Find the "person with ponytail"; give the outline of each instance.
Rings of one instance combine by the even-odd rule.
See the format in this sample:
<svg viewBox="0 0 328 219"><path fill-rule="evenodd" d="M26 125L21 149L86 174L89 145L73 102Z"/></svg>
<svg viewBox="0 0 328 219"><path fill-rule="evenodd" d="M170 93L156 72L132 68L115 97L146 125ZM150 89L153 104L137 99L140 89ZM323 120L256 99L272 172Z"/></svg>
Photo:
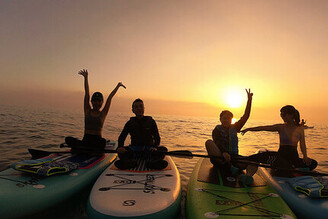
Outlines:
<svg viewBox="0 0 328 219"><path fill-rule="evenodd" d="M307 168L311 170L315 169L318 164L316 161L308 157L306 145L305 141L304 128L301 124L299 111L295 109L295 107L291 105L286 105L280 109L280 115L284 122L283 124L278 124L265 126L261 126L248 128L241 130L242 135L249 131L265 131L278 132L279 136L280 142L278 153L274 152L271 152L256 154L249 157L250 160L263 163L268 163L279 166L294 168ZM299 157L297 149L298 143L302 152L303 158Z"/></svg>

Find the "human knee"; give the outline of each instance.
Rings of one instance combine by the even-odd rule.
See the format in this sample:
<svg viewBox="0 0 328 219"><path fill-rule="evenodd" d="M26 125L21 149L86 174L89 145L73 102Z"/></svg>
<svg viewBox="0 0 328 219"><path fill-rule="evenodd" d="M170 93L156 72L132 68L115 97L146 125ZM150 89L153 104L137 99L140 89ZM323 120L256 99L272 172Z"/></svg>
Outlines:
<svg viewBox="0 0 328 219"><path fill-rule="evenodd" d="M211 150L215 145L215 144L212 140L208 140L205 142L205 146L207 150Z"/></svg>
<svg viewBox="0 0 328 219"><path fill-rule="evenodd" d="M126 147L122 147L117 150L118 154L118 157L122 160L132 159L133 157L133 152L130 148Z"/></svg>
<svg viewBox="0 0 328 219"><path fill-rule="evenodd" d="M205 143L205 147L206 146L210 145L214 143L212 140L208 139Z"/></svg>
<svg viewBox="0 0 328 219"><path fill-rule="evenodd" d="M76 138L72 137L66 137L65 139L65 143L70 147L80 147L82 146L82 142Z"/></svg>
<svg viewBox="0 0 328 219"><path fill-rule="evenodd" d="M151 158L152 156L152 160L163 160L165 156L165 151L166 153L168 150L167 148L163 146L159 146L158 148L157 146L157 153L155 152L156 153L152 153ZM163 152L164 152L164 153L160 153Z"/></svg>
<svg viewBox="0 0 328 219"><path fill-rule="evenodd" d="M315 169L318 165L318 162L316 160L312 159L311 162L310 166L309 167L310 171L311 170Z"/></svg>
<svg viewBox="0 0 328 219"><path fill-rule="evenodd" d="M167 148L163 146L159 146L158 148L157 146L157 151L163 152L167 152L169 150Z"/></svg>
<svg viewBox="0 0 328 219"><path fill-rule="evenodd" d="M73 143L71 142L75 141L75 138L68 136L69 137L65 137L65 140L66 144Z"/></svg>

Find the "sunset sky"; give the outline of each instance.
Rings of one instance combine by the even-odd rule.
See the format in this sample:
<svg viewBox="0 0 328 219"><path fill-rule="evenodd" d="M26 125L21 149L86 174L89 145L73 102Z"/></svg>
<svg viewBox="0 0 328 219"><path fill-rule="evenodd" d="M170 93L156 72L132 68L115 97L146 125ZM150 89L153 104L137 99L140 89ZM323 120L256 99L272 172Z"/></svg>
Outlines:
<svg viewBox="0 0 328 219"><path fill-rule="evenodd" d="M138 97L145 99L147 113L187 115L216 116L224 109L231 109L237 117L242 115L246 101L246 88L250 88L254 94L251 119L279 119L279 110L283 105L291 104L300 110L301 114L309 123L316 121L328 122L328 1L288 0L257 1L183 0L73 0L69 1L33 0L22 1L14 0L0 0L0 64L1 68L0 97L2 104L81 108L83 97L83 78L76 73L83 68L89 69L90 92L101 91L107 96L120 80L128 87L119 91L113 100L112 111L129 111L131 102Z"/></svg>

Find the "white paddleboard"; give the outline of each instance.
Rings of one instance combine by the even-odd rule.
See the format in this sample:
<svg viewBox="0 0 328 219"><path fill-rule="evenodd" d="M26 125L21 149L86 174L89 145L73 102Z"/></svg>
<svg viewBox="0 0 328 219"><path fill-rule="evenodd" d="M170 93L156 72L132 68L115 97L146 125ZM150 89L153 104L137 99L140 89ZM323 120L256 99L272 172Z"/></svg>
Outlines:
<svg viewBox="0 0 328 219"><path fill-rule="evenodd" d="M179 212L181 197L181 191L180 176L176 166L170 156L166 156L165 159L168 162L168 166L162 170L149 170L144 167L144 160L138 161L138 167L130 170L120 170L113 164L106 169L98 179L94 185L90 194L88 205L88 214L90 218L115 218L119 217L126 218L172 218Z"/></svg>

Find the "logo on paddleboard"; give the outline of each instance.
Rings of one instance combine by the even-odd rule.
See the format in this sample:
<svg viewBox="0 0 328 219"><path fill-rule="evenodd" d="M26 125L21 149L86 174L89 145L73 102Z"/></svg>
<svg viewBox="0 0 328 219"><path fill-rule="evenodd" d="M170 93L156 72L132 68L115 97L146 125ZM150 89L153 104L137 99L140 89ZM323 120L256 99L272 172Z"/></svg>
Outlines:
<svg viewBox="0 0 328 219"><path fill-rule="evenodd" d="M135 205L136 201L134 200L126 200L123 202L123 206L131 206Z"/></svg>
<svg viewBox="0 0 328 219"><path fill-rule="evenodd" d="M168 174L136 174L138 175L132 174L107 174L106 176L114 177L117 178L112 181L113 185L108 187L103 187L99 188L99 191L108 191L112 189L119 190L119 189L126 190L140 190L148 194L155 194L156 191L166 192L170 192L171 190L170 188L158 186L155 183L157 178L172 177L172 175ZM124 205L127 206L131 206L129 205Z"/></svg>
<svg viewBox="0 0 328 219"><path fill-rule="evenodd" d="M16 186L22 188L26 186L30 185L34 186L39 185L39 180L41 179L37 177L33 177L26 181L22 181L16 184Z"/></svg>

